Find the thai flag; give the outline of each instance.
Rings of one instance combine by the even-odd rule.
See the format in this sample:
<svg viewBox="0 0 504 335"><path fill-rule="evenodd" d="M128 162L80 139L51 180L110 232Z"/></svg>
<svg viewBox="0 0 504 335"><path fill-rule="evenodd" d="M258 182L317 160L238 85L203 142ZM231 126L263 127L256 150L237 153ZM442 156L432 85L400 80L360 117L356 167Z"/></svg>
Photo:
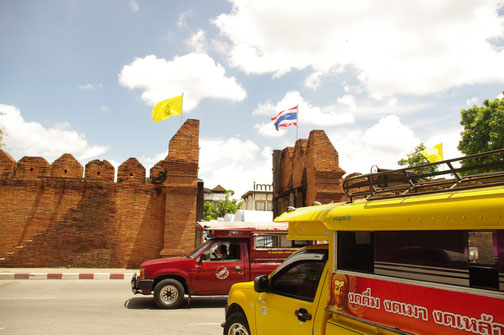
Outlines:
<svg viewBox="0 0 504 335"><path fill-rule="evenodd" d="M297 116L298 106L282 111L276 116L270 119L273 121L277 131L279 130L279 127L287 127L292 125L296 125L297 127Z"/></svg>

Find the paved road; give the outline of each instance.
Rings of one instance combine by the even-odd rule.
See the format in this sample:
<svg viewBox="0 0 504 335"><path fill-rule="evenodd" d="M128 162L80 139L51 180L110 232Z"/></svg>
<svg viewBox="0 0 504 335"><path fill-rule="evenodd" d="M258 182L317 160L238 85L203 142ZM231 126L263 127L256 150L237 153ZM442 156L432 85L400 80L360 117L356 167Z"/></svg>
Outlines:
<svg viewBox="0 0 504 335"><path fill-rule="evenodd" d="M109 280L105 281L89 280L1 280L0 285L0 335L7 334L147 334L195 334L199 335L214 334L223 334L220 325L224 318L225 297L194 297L190 305L185 304L180 310L161 310L157 308L151 296L132 295L129 280Z"/></svg>

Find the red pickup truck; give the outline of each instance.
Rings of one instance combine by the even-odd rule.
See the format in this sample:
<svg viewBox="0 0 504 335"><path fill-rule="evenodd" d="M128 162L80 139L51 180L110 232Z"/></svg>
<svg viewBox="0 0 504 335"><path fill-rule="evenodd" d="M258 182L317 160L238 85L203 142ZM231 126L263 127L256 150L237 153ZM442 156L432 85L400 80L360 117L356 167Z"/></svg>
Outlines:
<svg viewBox="0 0 504 335"><path fill-rule="evenodd" d="M232 222L234 223L200 224L201 228L206 231L208 240L187 256L156 259L146 261L141 264L139 276L134 275L131 281L132 290L134 294L154 295L155 302L161 308L173 309L179 307L184 300L184 296L201 295L227 295L231 286L235 283L253 280L257 276L270 273L287 257L304 244L295 245L286 239L288 226L283 223L254 224Z"/></svg>

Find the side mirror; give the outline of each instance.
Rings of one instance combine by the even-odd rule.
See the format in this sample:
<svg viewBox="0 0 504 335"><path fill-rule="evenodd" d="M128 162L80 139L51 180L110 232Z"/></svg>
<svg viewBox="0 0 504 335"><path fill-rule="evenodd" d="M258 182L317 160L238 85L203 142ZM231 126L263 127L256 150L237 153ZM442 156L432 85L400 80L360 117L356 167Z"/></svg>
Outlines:
<svg viewBox="0 0 504 335"><path fill-rule="evenodd" d="M267 275L263 275L255 278L254 283L254 290L259 293L262 292L268 292L269 286L269 280Z"/></svg>
<svg viewBox="0 0 504 335"><path fill-rule="evenodd" d="M199 258L199 262L205 261L208 260L208 254L204 253L200 255Z"/></svg>

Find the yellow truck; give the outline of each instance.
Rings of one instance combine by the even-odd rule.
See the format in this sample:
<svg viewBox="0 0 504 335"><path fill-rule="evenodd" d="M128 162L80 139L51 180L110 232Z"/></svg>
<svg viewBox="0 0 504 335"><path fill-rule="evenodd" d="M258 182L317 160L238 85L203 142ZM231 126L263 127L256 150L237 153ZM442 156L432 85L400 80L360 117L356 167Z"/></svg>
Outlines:
<svg viewBox="0 0 504 335"><path fill-rule="evenodd" d="M418 173L414 168L378 172L345 179L344 188L349 198L348 202L289 209L274 221L289 223L288 238L295 240L317 240L324 243L303 248L288 258L271 274L257 277L254 282L234 284L229 293L223 326L225 335L304 334L473 334L504 335L504 158L504 149L435 163L443 167L441 171L427 174ZM487 157L496 155L499 160L474 167L475 175L466 167L455 167L462 161L469 159L485 162ZM489 169L495 172L480 173Z"/></svg>

